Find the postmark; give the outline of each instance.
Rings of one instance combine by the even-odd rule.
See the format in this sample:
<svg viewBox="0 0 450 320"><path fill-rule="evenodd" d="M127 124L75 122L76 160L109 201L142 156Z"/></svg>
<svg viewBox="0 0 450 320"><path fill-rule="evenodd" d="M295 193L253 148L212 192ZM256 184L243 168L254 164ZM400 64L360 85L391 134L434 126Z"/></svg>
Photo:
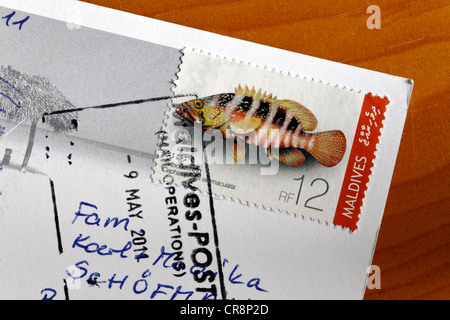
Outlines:
<svg viewBox="0 0 450 320"><path fill-rule="evenodd" d="M203 161L206 156L209 161L212 191L216 196L291 214L355 230L362 211L365 192L370 185L370 176L376 155L376 146L379 140L389 99L370 92L364 92L276 71L246 63L224 58L194 49L184 49L180 69L173 89L175 96L192 92L198 96L193 99L173 99L165 121L165 145L160 149L153 177L158 182L166 171L172 173L180 185L185 181L183 169L190 165L192 176L198 177L199 183L195 185L204 193L208 192L206 172ZM202 143L207 144L203 150Z"/></svg>

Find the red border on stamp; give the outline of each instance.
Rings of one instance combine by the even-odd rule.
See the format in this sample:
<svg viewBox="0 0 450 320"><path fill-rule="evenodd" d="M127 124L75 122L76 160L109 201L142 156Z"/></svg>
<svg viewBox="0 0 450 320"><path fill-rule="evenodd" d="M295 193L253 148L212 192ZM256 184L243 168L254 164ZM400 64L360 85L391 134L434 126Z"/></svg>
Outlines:
<svg viewBox="0 0 450 320"><path fill-rule="evenodd" d="M387 97L382 98L369 93L365 96L355 136L340 195L333 223L344 228L349 228L354 232L357 228L357 224L360 215L364 197L375 157L376 147L379 141L379 137L381 133L382 123L385 117L385 112L390 101Z"/></svg>

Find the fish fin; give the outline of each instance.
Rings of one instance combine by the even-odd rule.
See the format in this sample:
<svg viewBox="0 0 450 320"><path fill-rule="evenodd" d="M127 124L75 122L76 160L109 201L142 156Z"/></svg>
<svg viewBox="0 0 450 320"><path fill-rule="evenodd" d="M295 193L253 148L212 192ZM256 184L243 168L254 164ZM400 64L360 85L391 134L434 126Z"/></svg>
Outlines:
<svg viewBox="0 0 450 320"><path fill-rule="evenodd" d="M230 124L230 128L233 132L234 133L238 135L247 134L254 132L255 130L261 126L262 120L259 118L249 118L247 119L241 119L236 121L232 121Z"/></svg>
<svg viewBox="0 0 450 320"><path fill-rule="evenodd" d="M288 166L294 167L298 167L302 165L303 164L305 160L305 156L303 154L300 149L294 148L281 148L283 149L279 149L278 154L271 151L273 150L269 150L268 157L272 160L274 156L280 162Z"/></svg>
<svg viewBox="0 0 450 320"><path fill-rule="evenodd" d="M297 167L301 166L304 162L305 161L305 157L301 151L300 149L292 148L285 148L280 150L279 159L279 161L283 163L288 166Z"/></svg>
<svg viewBox="0 0 450 320"><path fill-rule="evenodd" d="M272 153L272 151L270 147L268 148L266 148L265 151L266 154L271 161L273 160L274 156Z"/></svg>
<svg viewBox="0 0 450 320"><path fill-rule="evenodd" d="M306 131L310 131L314 130L317 126L318 122L316 118L312 112L308 109L299 103L295 101L289 100L281 100L277 102L282 106L286 107L293 112L297 120L299 120L302 125L302 130Z"/></svg>
<svg viewBox="0 0 450 320"><path fill-rule="evenodd" d="M346 149L346 140L345 136L343 132L339 130L333 130L324 132L314 133L313 136L315 141L313 147L306 150L320 163L326 167L332 167L338 164L342 159L345 153Z"/></svg>
<svg viewBox="0 0 450 320"><path fill-rule="evenodd" d="M227 138L227 132L226 132L229 126L229 125L230 124L226 123L222 125L218 128L221 132L224 138Z"/></svg>
<svg viewBox="0 0 450 320"><path fill-rule="evenodd" d="M269 148L265 148L265 152L269 159L272 160L273 158L271 153L271 149Z"/></svg>
<svg viewBox="0 0 450 320"><path fill-rule="evenodd" d="M277 101L277 97L276 96L272 96L272 94L267 94L266 92L262 93L261 89L257 92L253 86L250 90L246 85L243 89L239 83L239 85L235 90L235 94L246 95L244 96L252 97L256 99L266 101L272 103L276 102Z"/></svg>
<svg viewBox="0 0 450 320"><path fill-rule="evenodd" d="M246 153L246 149L245 145L237 141L230 142L232 141L228 142L227 141L227 145L228 149L233 157L234 161L237 163L241 162L244 157Z"/></svg>

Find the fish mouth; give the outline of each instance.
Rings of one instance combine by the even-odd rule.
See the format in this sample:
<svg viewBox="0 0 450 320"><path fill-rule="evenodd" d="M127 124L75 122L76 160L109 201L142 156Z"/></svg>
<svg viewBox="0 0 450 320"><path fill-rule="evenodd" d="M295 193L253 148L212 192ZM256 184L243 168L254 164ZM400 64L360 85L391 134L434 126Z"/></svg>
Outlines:
<svg viewBox="0 0 450 320"><path fill-rule="evenodd" d="M181 105L174 105L176 113L186 120L192 124L196 121L194 119L188 111L188 109L186 103L182 103Z"/></svg>

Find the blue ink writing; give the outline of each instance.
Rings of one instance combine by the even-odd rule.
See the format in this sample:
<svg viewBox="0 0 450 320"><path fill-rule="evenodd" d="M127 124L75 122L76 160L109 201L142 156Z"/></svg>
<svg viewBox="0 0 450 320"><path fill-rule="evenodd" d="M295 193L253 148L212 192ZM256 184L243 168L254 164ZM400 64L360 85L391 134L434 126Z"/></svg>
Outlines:
<svg viewBox="0 0 450 320"><path fill-rule="evenodd" d="M100 273L97 273L95 272L90 275L88 280L86 281L89 285L93 287L94 286L100 287L100 283L106 283L106 281L100 281L97 279L101 276Z"/></svg>
<svg viewBox="0 0 450 320"><path fill-rule="evenodd" d="M14 105L18 108L20 108L22 107L20 103L21 102L16 102L8 95L3 92L0 91L0 95L4 97L8 100ZM21 92L8 81L5 79L1 77L0 76L0 81L2 82L11 88L15 91L20 94ZM0 112L3 112L4 114L8 113L4 109L0 108Z"/></svg>
<svg viewBox="0 0 450 320"><path fill-rule="evenodd" d="M3 17L2 18L2 19L6 19L6 26L10 27L9 26L9 22L10 20L16 13L14 10L13 12L8 15L7 15Z"/></svg>
<svg viewBox="0 0 450 320"><path fill-rule="evenodd" d="M152 293L151 298L152 299L154 299L157 294L162 294L167 295L167 292L160 290L160 288L165 288L172 289L173 291L174 287L173 286L161 284L158 283L158 286L156 290Z"/></svg>
<svg viewBox="0 0 450 320"><path fill-rule="evenodd" d="M14 11L9 14L5 16L2 17L2 20L6 20L6 26L9 27L10 27L10 23L11 19L16 15L16 12ZM11 24L14 25L19 25L19 30L22 30L22 27L25 22L29 20L30 16L28 16L21 20L13 21Z"/></svg>
<svg viewBox="0 0 450 320"><path fill-rule="evenodd" d="M119 288L121 291L125 283L128 278L128 275L126 276L121 280L115 280L116 274L114 274L109 280L108 278L109 283L108 288L111 289L113 284L119 284Z"/></svg>
<svg viewBox="0 0 450 320"><path fill-rule="evenodd" d="M148 268L147 270L143 272L142 277L142 279L138 280L134 283L133 290L135 294L140 294L146 291L148 287L148 283L146 279L147 278L151 276L151 273ZM144 283L145 285L144 289L142 289L138 290L138 284L141 284L139 283Z"/></svg>
<svg viewBox="0 0 450 320"><path fill-rule="evenodd" d="M87 279L87 286L92 287L101 284L108 284L106 289L111 289L128 290L137 295L141 295L145 294L150 299L159 299L164 298L172 300L189 300L193 298L205 300L217 300L217 292L212 293L207 290L190 290L181 285L177 286L175 284L161 283L150 281L152 274L152 269L145 269L139 277L133 278L127 274L123 274L119 276L115 273L108 277L103 277L98 271L88 270L91 266L87 260L83 260L74 264L76 270L66 270L67 275L73 279ZM225 267L226 263L231 267L228 279L229 283L264 292L269 292L261 287L261 279L249 277L238 271L240 264L230 264L228 260L224 259L221 266ZM175 255L169 252L166 252L163 246L159 252L158 256L154 258L152 266L166 268L174 267L173 263ZM189 272L193 273L199 270L200 275L206 275L207 271L205 267L201 269L197 265L192 265ZM47 295L51 297L49 290ZM48 289L44 289L43 292Z"/></svg>
<svg viewBox="0 0 450 320"><path fill-rule="evenodd" d="M50 288L46 288L41 291L41 294L45 294L44 295L42 299L43 300L53 300L57 294L56 290ZM46 295L49 294L50 294L50 296Z"/></svg>
<svg viewBox="0 0 450 320"><path fill-rule="evenodd" d="M90 236L83 237L80 233L79 236L75 239L73 243L72 248L78 247L82 249L87 253L96 253L101 256L107 256L112 255L115 253L119 254L121 258L127 258L128 256L124 254L132 248L132 244L129 240L122 249L115 249L109 248L105 245L100 245L94 242L86 243L90 238Z"/></svg>
<svg viewBox="0 0 450 320"><path fill-rule="evenodd" d="M81 266L81 265L86 264L86 266L89 266L89 263L85 260L84 260L75 264L75 266L79 269L83 271L82 275L80 276L75 276L70 273L69 270L66 270L67 275L73 279L80 279L84 277L88 272L86 268L82 267Z"/></svg>
<svg viewBox="0 0 450 320"><path fill-rule="evenodd" d="M21 108L21 105L20 104L15 102L12 98L2 92L0 92L0 95L6 98L7 99L18 108ZM6 113L6 110L2 109L0 110L5 113Z"/></svg>
<svg viewBox="0 0 450 320"><path fill-rule="evenodd" d="M79 210L75 213L75 217L72 222L73 225L77 221L78 217L85 217L84 220L85 224L88 225L100 226L101 220L96 212L92 212L88 214L81 211L85 206L94 210L98 210L97 206L86 202L80 202ZM123 230L128 231L129 218L126 218L119 220L119 218L115 217L112 218L108 217L103 225L104 228L108 227L111 223L113 228L117 227L123 223Z"/></svg>
<svg viewBox="0 0 450 320"><path fill-rule="evenodd" d="M230 283L235 284L243 284L245 283L241 281L237 281L242 277L242 274L239 274L235 275L235 273L239 267L239 264L236 264L234 268L231 273L230 272L229 279ZM250 288L254 287L256 290L260 291L267 292L267 290L261 288L260 285L261 280L258 278L253 278L247 282L246 286Z"/></svg>

